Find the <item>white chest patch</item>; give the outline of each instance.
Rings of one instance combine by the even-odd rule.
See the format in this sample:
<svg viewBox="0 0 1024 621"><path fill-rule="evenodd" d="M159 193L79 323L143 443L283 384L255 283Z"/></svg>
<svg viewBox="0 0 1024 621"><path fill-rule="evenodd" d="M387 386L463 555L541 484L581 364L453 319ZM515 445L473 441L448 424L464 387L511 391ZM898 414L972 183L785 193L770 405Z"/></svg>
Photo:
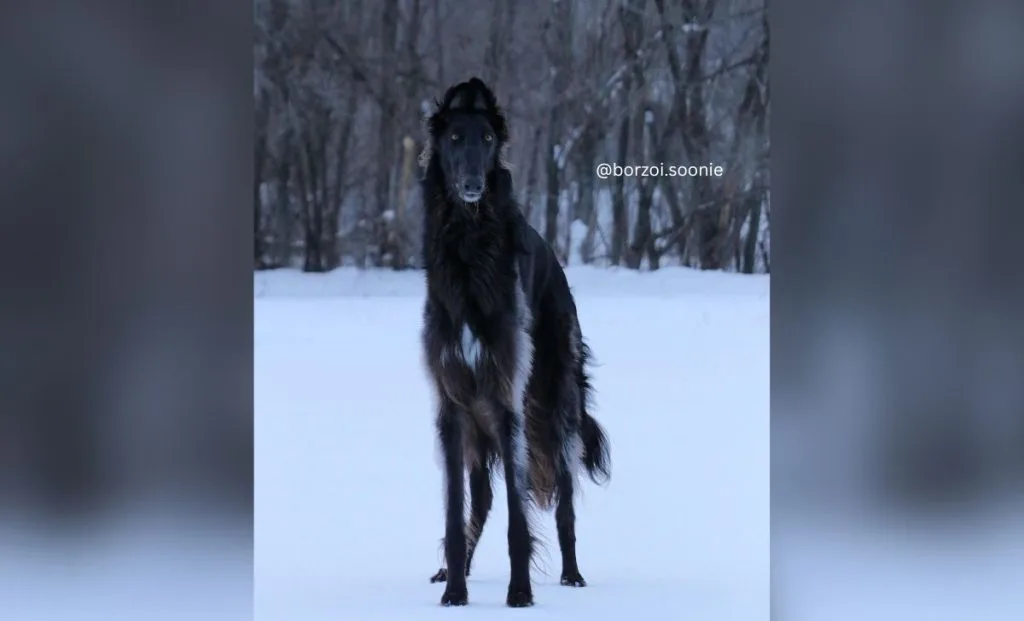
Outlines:
<svg viewBox="0 0 1024 621"><path fill-rule="evenodd" d="M464 325L461 338L462 354L463 358L470 367L475 367L480 359L481 349L481 344L477 338L470 329L468 325Z"/></svg>

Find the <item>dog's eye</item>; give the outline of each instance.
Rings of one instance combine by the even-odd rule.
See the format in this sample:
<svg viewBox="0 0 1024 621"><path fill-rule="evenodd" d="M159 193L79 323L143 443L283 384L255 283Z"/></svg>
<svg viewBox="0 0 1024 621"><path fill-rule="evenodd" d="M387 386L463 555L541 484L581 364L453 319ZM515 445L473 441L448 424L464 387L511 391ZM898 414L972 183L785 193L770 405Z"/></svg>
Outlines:
<svg viewBox="0 0 1024 621"><path fill-rule="evenodd" d="M450 137L451 140L454 141L458 141L460 136L456 133L452 133Z"/></svg>
<svg viewBox="0 0 1024 621"><path fill-rule="evenodd" d="M484 140L487 142L491 142L493 140L493 136L489 134L485 134L484 136Z"/></svg>

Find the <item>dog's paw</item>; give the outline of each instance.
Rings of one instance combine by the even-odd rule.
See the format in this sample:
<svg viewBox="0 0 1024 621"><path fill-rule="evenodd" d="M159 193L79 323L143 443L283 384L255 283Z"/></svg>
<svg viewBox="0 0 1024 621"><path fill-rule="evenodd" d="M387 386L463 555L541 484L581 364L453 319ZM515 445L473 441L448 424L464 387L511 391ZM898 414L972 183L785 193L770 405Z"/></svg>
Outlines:
<svg viewBox="0 0 1024 621"><path fill-rule="evenodd" d="M579 587L586 587L586 581L578 571L573 573L563 573L560 580L560 584L564 586Z"/></svg>
<svg viewBox="0 0 1024 621"><path fill-rule="evenodd" d="M441 606L464 606L468 604L468 592L466 586L454 587L449 584L442 596L441 601Z"/></svg>
<svg viewBox="0 0 1024 621"><path fill-rule="evenodd" d="M448 577L447 569L442 566L430 579L430 583L446 582Z"/></svg>
<svg viewBox="0 0 1024 621"><path fill-rule="evenodd" d="M514 608L528 607L534 604L531 587L519 588L510 586L506 600L507 606Z"/></svg>

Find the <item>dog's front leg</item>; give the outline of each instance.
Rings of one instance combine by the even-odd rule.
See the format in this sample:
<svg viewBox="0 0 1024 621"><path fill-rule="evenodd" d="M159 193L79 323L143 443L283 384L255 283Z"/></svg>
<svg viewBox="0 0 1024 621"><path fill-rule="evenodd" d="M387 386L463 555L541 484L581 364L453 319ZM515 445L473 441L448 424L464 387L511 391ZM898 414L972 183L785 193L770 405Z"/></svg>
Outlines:
<svg viewBox="0 0 1024 621"><path fill-rule="evenodd" d="M446 589L441 599L441 604L447 606L459 606L468 604L468 595L466 581L466 567L467 545L464 523L464 462L462 432L463 422L454 403L448 397L443 397L438 419L438 428L444 463L444 476L446 488L445 500L446 505L445 548L447 571Z"/></svg>

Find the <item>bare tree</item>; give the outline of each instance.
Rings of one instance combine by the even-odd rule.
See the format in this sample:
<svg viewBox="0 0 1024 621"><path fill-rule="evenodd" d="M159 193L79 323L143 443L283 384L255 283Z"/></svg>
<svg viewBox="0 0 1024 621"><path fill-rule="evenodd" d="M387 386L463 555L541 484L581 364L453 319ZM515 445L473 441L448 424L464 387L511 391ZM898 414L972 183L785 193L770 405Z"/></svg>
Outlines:
<svg viewBox="0 0 1024 621"><path fill-rule="evenodd" d="M572 3L568 0L553 0L553 14L551 20L546 22L543 40L552 77L549 104L550 112L548 118L548 148L545 155L546 185L544 238L559 254L558 237L558 218L560 210L560 196L562 188L561 175L564 164L564 153L567 148L564 123L567 104L565 98L572 69Z"/></svg>

